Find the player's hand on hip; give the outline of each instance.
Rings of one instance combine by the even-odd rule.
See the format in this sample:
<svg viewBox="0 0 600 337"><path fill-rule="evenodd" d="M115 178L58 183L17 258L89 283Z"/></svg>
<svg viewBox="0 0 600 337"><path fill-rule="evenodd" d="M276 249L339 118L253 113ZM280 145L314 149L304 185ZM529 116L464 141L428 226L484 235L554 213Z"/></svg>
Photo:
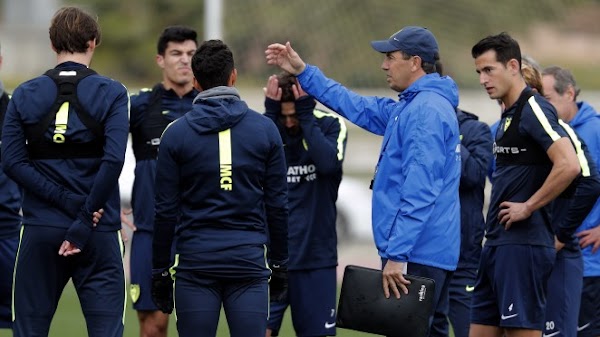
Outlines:
<svg viewBox="0 0 600 337"><path fill-rule="evenodd" d="M506 231L511 227L513 223L525 220L531 216L531 212L528 207L526 203L522 203L512 202L505 201L500 204L500 210L498 216L499 221L501 225L504 225Z"/></svg>
<svg viewBox="0 0 600 337"><path fill-rule="evenodd" d="M591 245L592 245L592 253L596 253L600 247L600 225L595 227L582 231L576 234L579 239L580 245L583 249Z"/></svg>
<svg viewBox="0 0 600 337"><path fill-rule="evenodd" d="M407 286L412 282L404 278L403 273L406 263L402 262L396 262L388 260L383 270L383 288L385 297L388 298L390 297L390 289L396 298L399 299L401 296L400 291L402 291L405 295L408 294L408 290Z"/></svg>

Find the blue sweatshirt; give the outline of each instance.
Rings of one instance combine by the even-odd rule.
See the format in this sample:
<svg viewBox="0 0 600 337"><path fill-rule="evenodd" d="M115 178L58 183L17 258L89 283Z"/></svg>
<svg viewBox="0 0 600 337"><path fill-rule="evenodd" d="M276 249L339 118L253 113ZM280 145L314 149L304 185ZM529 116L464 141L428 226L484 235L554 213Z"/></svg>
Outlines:
<svg viewBox="0 0 600 337"><path fill-rule="evenodd" d="M65 239L83 249L92 229L92 213L103 207L104 214L95 231L115 231L121 229L118 180L124 160L128 134L129 97L126 88L118 82L97 74L86 77L79 82L77 89L78 99L94 120L100 122L104 127L104 144L102 157L95 158L45 159L29 160L24 126L37 124L49 113L57 95L57 86L50 77L43 75L22 84L14 92L6 114L2 135L2 165L6 174L24 188L23 207L23 224L33 226L47 226L69 229ZM85 127L71 108L66 129L65 137L77 142L91 141L94 137L93 132ZM66 62L58 65L56 69L67 71L74 71L85 68L84 65L72 62ZM51 122L45 137L51 138L55 127Z"/></svg>
<svg viewBox="0 0 600 337"><path fill-rule="evenodd" d="M311 269L337 266L336 202L338 195L338 190L343 174L342 167L347 139L347 129L342 118L333 114L314 109L316 103L313 98L308 96L295 101L295 110L300 126L300 132L296 135L290 135L279 120L281 116L281 102L269 99L265 99L266 116L272 119L278 127L283 140L287 165L288 198L289 212L289 270Z"/></svg>
<svg viewBox="0 0 600 337"><path fill-rule="evenodd" d="M131 202L133 211L135 224L138 231L152 231L154 222L154 185L156 170L156 159L136 159L135 176L131 194L132 198ZM194 89L180 98L173 90L166 90L162 89L161 104L162 114L168 121L173 121L181 117L191 109L193 100L199 92ZM139 94L131 96L130 130L142 127L148 120L147 116L149 105L149 101L152 95L152 89L143 89Z"/></svg>
<svg viewBox="0 0 600 337"><path fill-rule="evenodd" d="M462 165L459 191L461 208L461 250L458 268L464 268L477 269L479 264L485 227L485 222L483 214L484 194L487 170L493 157L491 132L487 124L479 121L476 115L457 109L457 116L459 124L461 143L461 161Z"/></svg>
<svg viewBox="0 0 600 337"><path fill-rule="evenodd" d="M429 74L421 77L400 94L398 102L390 98L360 96L327 77L316 66L308 65L298 78L304 90L326 106L342 115L357 125L373 133L384 136L381 151L374 178L372 209L374 238L380 257L399 262L412 262L448 270L455 270L458 262L460 243L460 220L459 187L461 166L459 130L455 112L458 101L458 89L452 78Z"/></svg>
<svg viewBox="0 0 600 337"><path fill-rule="evenodd" d="M600 169L600 116L587 102L577 102L579 109L575 117L568 123L584 141L596 165L596 169ZM592 247L589 246L582 250L584 263L584 277L600 276L600 253L592 254ZM594 206L577 231L580 232L600 225L600 199Z"/></svg>
<svg viewBox="0 0 600 337"><path fill-rule="evenodd" d="M192 110L174 122L165 131L160 142L156 178L156 208L153 247L153 268L162 269L169 265L171 241L176 237L175 253L179 268L190 268L196 272L218 277L228 278L267 277L270 273L265 260L268 254L272 262L285 266L288 260L287 241L287 223L288 219L286 169L282 140L275 125L266 117L250 109L240 98L236 89L231 87L217 87L201 92L195 99ZM265 251L270 236L270 249Z"/></svg>

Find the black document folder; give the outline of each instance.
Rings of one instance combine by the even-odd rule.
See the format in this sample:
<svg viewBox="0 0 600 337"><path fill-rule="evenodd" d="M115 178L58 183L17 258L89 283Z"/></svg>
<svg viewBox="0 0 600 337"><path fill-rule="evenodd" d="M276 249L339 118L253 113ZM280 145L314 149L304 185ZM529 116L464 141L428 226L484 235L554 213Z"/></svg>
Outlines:
<svg viewBox="0 0 600 337"><path fill-rule="evenodd" d="M392 294L389 299L384 297L382 282L382 271L358 266L349 265L345 268L338 306L337 327L388 336L419 337L427 336L429 328L429 320L432 315L435 286L434 280L405 274L405 278L411 281L408 295L402 294L399 300Z"/></svg>

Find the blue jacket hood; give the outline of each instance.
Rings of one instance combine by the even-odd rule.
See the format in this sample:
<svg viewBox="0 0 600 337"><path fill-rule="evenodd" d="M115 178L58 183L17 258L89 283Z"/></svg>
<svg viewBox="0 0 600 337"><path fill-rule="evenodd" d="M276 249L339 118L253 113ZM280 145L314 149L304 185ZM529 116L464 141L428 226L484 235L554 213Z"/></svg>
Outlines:
<svg viewBox="0 0 600 337"><path fill-rule="evenodd" d="M241 100L239 93L234 87L220 86L203 91L197 95L193 102L192 110L184 116L194 131L199 134L216 133L230 128L238 123L248 111L248 107L246 103Z"/></svg>
<svg viewBox="0 0 600 337"><path fill-rule="evenodd" d="M429 91L434 92L440 95L450 102L451 105L456 109L459 103L459 99L458 88L453 79L448 76L440 76L436 73L434 73L423 76L413 83L405 90L399 94L399 99L410 101L418 92Z"/></svg>
<svg viewBox="0 0 600 337"><path fill-rule="evenodd" d="M593 107L586 102L578 102L577 105L579 109L577 113L573 119L569 124L575 129L584 124L595 118L600 118L600 114L597 113Z"/></svg>

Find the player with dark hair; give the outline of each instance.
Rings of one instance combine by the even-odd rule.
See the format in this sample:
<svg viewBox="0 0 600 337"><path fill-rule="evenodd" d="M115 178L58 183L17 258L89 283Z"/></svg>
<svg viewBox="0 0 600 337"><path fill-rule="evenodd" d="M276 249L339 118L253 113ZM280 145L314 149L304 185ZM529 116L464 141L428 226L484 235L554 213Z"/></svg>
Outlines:
<svg viewBox="0 0 600 337"><path fill-rule="evenodd" d="M288 195L290 215L289 219L290 259L288 266L289 289L285 298L272 300L270 305L269 326L268 335L278 336L285 309L290 305L294 328L298 336L322 336L335 335L335 316L337 283L336 272L337 261L336 202L340 183L342 179L342 167L347 139L347 130L343 119L335 114L315 109L316 101L304 92L293 75L285 72L278 75L270 76L265 91L265 115L272 119L278 127L284 144L287 166Z"/></svg>
<svg viewBox="0 0 600 337"><path fill-rule="evenodd" d="M120 235L118 178L124 161L127 137L129 99L126 88L118 82L98 74L89 68L94 52L101 40L100 28L95 17L75 7L64 7L57 11L51 21L49 32L52 47L57 56L57 66L38 77L24 83L15 90L6 113L2 135L2 164L6 174L23 188L23 221L14 275L13 310L14 336L47 336L53 316L64 288L70 279L74 283L86 322L88 335L96 337L122 337L125 305L125 278L122 259L123 247ZM102 208L105 212L99 221L100 212Z"/></svg>
<svg viewBox="0 0 600 337"><path fill-rule="evenodd" d="M153 241L153 299L162 312L171 312L175 303L179 336L188 337L215 336L220 313L223 306L232 337L264 337L268 319L270 265L273 271L270 288L271 295L278 297L285 288L285 275L288 259L287 221L288 217L286 171L283 145L276 127L268 118L248 108L235 88L237 77L232 51L221 40L211 40L203 42L192 58L192 69L194 73L194 86L200 91L190 111L167 127L160 142L156 178L156 210ZM175 260L171 262L171 246L175 240Z"/></svg>
<svg viewBox="0 0 600 337"><path fill-rule="evenodd" d="M505 107L495 141L496 166L487 221L486 242L483 249L472 301L470 336L484 337L513 336L539 336L543 330L545 319L547 281L555 261L554 234L551 221L551 202L567 188L580 172L576 154L566 133L559 124L557 115L552 105L526 85L521 72L521 54L518 42L504 32L481 40L471 50L480 82L492 99L501 100Z"/></svg>
<svg viewBox="0 0 600 337"><path fill-rule="evenodd" d="M152 251L152 237L154 221L154 186L159 143L161 135L168 124L182 116L191 109L193 100L199 92L193 86L193 75L191 67L191 59L197 47L197 34L195 30L182 26L171 26L164 29L158 40L156 62L162 71L162 81L150 89L142 89L138 94L131 97L130 127L134 155L136 160L135 177L132 193L132 209L135 225L129 223L127 218L123 219L124 223L130 225L136 231L131 243L130 268L131 279L130 286L130 295L135 310L137 310L140 327L140 337L163 337L167 335L168 321L169 316L161 312L152 301L151 294L152 263L149 257Z"/></svg>

